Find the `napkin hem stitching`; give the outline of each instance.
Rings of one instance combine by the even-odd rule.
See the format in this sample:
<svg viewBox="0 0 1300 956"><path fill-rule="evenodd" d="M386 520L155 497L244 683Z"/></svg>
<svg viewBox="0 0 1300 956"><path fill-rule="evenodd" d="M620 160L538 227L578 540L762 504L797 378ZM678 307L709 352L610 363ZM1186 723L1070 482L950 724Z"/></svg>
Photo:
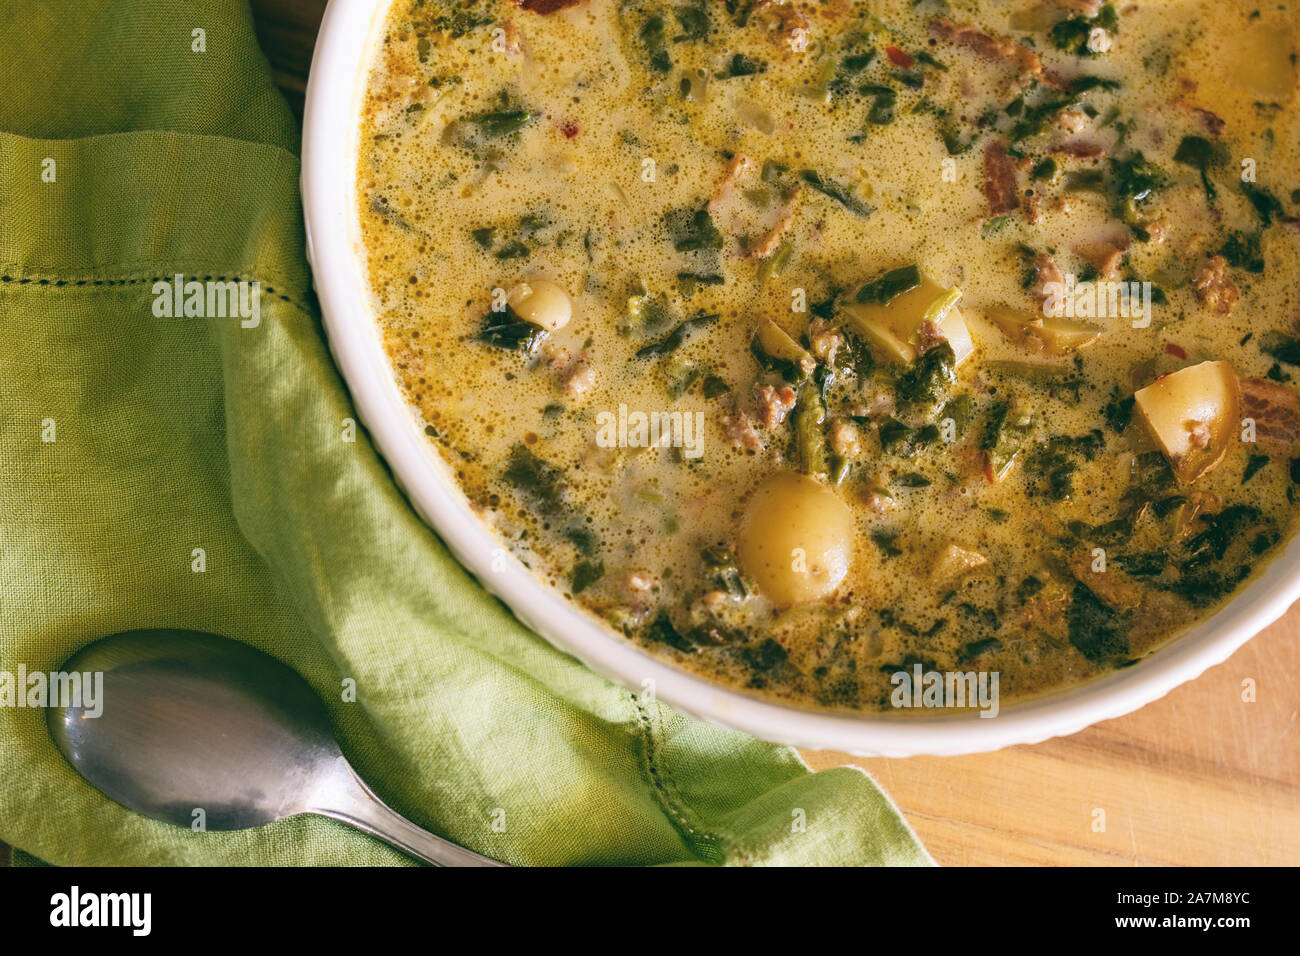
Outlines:
<svg viewBox="0 0 1300 956"><path fill-rule="evenodd" d="M0 283L19 285L35 285L49 288L123 286L173 280L175 273L166 276L153 274L127 272L116 278L93 278L84 274L79 278L48 273L36 273L26 274L19 270L5 270L0 276ZM185 274L183 269L185 281L259 281L240 271L232 275L205 274L201 276L194 272ZM313 311L304 303L287 295L268 284L264 291L310 315Z"/></svg>
<svg viewBox="0 0 1300 956"><path fill-rule="evenodd" d="M734 855L734 848L729 840L724 839L714 831L705 827L676 792L676 785L671 772L659 759L659 744L652 715L635 694L625 690L625 694L634 709L644 742L643 766L648 782L658 798L665 815L678 831L690 842L692 851L698 857L708 859L696 849L699 842L708 842L725 848L724 858Z"/></svg>

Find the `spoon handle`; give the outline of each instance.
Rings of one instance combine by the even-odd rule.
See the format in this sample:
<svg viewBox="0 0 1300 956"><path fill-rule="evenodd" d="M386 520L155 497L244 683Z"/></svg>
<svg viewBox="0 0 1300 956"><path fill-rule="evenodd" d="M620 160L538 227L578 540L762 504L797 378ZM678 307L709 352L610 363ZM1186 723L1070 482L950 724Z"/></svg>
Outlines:
<svg viewBox="0 0 1300 956"><path fill-rule="evenodd" d="M414 824L383 803L348 766L350 785L331 790L328 807L313 807L310 812L340 821L380 839L416 858L435 866L502 866L506 865L461 847Z"/></svg>

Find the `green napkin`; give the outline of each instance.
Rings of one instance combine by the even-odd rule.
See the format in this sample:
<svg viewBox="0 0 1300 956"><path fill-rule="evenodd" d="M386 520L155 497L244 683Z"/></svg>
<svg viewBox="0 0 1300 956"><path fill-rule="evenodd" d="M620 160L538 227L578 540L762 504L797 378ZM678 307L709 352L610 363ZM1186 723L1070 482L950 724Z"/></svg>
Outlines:
<svg viewBox="0 0 1300 956"><path fill-rule="evenodd" d="M477 851L514 864L786 863L923 864L931 861L893 806L865 774L849 767L811 775L793 751L695 722L608 683L528 631L469 577L409 507L364 434L344 440L353 409L322 338L303 250L295 125L257 48L248 9L234 0L80 0L76 4L8 3L0 14L0 274L0 670L51 671L84 643L109 632L146 626L211 630L262 648L301 672L327 702L346 755L382 798L417 822ZM97 794L64 764L47 737L39 709L0 707L0 838L54 864L368 864L409 862L401 854L338 823L304 816L241 833L196 833L140 818ZM155 315L155 283L175 277L259 281L261 323Z"/></svg>

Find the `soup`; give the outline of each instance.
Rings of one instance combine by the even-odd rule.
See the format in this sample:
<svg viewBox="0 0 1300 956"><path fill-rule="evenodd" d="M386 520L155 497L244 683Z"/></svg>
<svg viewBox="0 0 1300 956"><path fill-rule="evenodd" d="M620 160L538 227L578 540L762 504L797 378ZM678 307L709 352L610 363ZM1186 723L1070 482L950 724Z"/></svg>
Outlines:
<svg viewBox="0 0 1300 956"><path fill-rule="evenodd" d="M1289 536L1295 516L1300 352L1300 176L1294 6L1162 0L1136 4L719 0L401 0L391 8L370 75L360 135L357 202L374 305L399 384L475 509L531 571L648 651L719 682L805 706L844 711L891 710L902 673L997 673L1003 698L1037 696L1134 663L1227 600Z"/></svg>

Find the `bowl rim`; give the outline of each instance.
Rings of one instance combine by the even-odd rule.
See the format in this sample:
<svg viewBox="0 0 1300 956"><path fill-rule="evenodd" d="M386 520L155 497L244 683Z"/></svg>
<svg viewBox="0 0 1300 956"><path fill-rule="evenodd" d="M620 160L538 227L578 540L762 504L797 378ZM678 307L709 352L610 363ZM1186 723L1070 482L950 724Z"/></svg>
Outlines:
<svg viewBox="0 0 1300 956"><path fill-rule="evenodd" d="M995 719L985 720L970 712L949 716L903 717L872 712L859 715L806 709L713 683L649 654L533 576L474 513L402 395L382 345L370 301L355 198L359 119L373 49L391 6L390 0L330 0L321 24L313 56L305 101L301 181L308 254L330 350L349 390L359 418L411 504L459 560L489 592L500 598L526 626L603 676L691 716L778 743L871 756L955 755L988 751L1074 733L1092 724L1134 711L1225 660L1256 633L1278 619L1300 595L1300 536L1295 536L1247 586L1211 616L1131 666L1059 692L1005 706Z"/></svg>

